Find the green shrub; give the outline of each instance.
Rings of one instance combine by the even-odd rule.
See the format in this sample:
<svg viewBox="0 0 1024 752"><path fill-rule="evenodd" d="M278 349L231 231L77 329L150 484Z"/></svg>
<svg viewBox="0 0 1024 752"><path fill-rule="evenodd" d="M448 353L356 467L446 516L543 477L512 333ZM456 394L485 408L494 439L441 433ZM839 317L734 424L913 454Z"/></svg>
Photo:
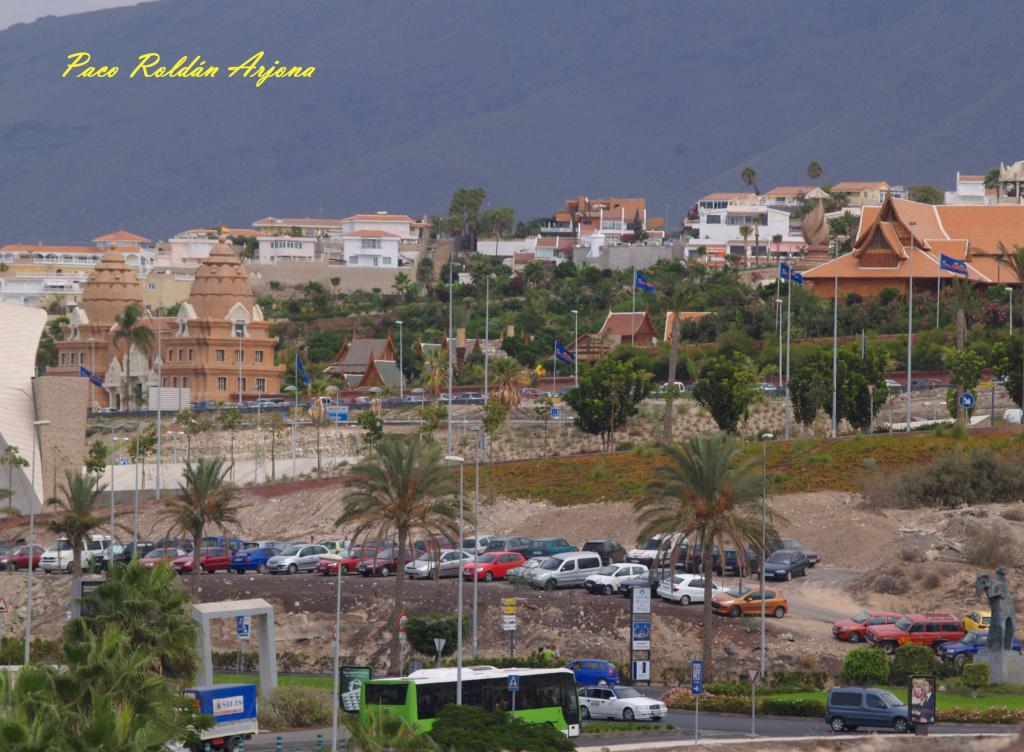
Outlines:
<svg viewBox="0 0 1024 752"><path fill-rule="evenodd" d="M890 670L890 665L883 651L877 648L859 647L848 651L843 661L842 674L845 679L860 685L875 684L882 684L889 678Z"/></svg>
<svg viewBox="0 0 1024 752"><path fill-rule="evenodd" d="M575 744L550 724L528 724L506 713L498 712L489 712L474 706L447 705L441 711L434 723L430 736L443 749L453 749L462 752L496 752L503 750L530 752L561 752L575 749Z"/></svg>
<svg viewBox="0 0 1024 752"><path fill-rule="evenodd" d="M909 676L918 675L934 675L938 673L940 668L939 661L931 649L921 645L907 644L900 647L895 651L890 671L890 680L895 684L903 684Z"/></svg>
<svg viewBox="0 0 1024 752"><path fill-rule="evenodd" d="M824 671L812 671L794 670L790 671L780 670L769 675L766 683L765 688L775 693L790 692L806 692L823 690L828 680L828 673Z"/></svg>
<svg viewBox="0 0 1024 752"><path fill-rule="evenodd" d="M679 687L689 683L691 677L689 666L680 667L676 666L663 668L660 673L660 677L663 684Z"/></svg>
<svg viewBox="0 0 1024 752"><path fill-rule="evenodd" d="M307 728L322 727L331 722L332 714L331 694L325 690L313 687L293 685L274 689L269 699L262 699L258 705L258 716L259 724L270 729Z"/></svg>
<svg viewBox="0 0 1024 752"><path fill-rule="evenodd" d="M766 715L812 717L819 718L825 716L825 705L822 701L813 699L786 699L769 697L759 702L759 712Z"/></svg>
<svg viewBox="0 0 1024 752"><path fill-rule="evenodd" d="M406 637L411 647L420 654L433 658L437 657L437 652L434 639L441 638L446 641L440 655L445 657L453 654L457 645L457 619L446 617L436 613L421 617L409 617L406 623Z"/></svg>
<svg viewBox="0 0 1024 752"><path fill-rule="evenodd" d="M493 666L497 668L543 668L560 667L565 665L565 659L557 658L553 661L546 661L535 653L522 657L511 657L507 656L489 657L464 658L463 665L480 665ZM455 666L455 660L446 660L443 665Z"/></svg>
<svg viewBox="0 0 1024 752"><path fill-rule="evenodd" d="M749 713L750 709L749 687L747 696L707 695L702 695L700 699L701 710L712 712ZM694 696L689 693L688 688L669 690L662 698L668 708L693 710L695 706Z"/></svg>
<svg viewBox="0 0 1024 752"><path fill-rule="evenodd" d="M307 659L301 654L291 651L283 651L277 654L277 664L280 671L285 672L296 672L302 670Z"/></svg>
<svg viewBox="0 0 1024 752"><path fill-rule="evenodd" d="M751 691L750 686L748 682L733 682L720 681L707 683L704 688L707 693L713 695L736 696L749 696Z"/></svg>
<svg viewBox="0 0 1024 752"><path fill-rule="evenodd" d="M987 686L990 682L990 677L989 666L986 664L976 664L972 663L963 665L962 679L963 684L971 690L972 696L976 696L977 691Z"/></svg>

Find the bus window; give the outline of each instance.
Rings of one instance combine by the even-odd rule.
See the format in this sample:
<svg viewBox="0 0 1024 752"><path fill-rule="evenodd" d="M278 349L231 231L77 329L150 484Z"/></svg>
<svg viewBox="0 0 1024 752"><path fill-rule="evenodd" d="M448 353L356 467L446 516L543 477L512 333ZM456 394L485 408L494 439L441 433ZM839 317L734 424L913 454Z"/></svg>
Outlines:
<svg viewBox="0 0 1024 752"><path fill-rule="evenodd" d="M420 720L436 718L446 705L452 705L456 703L456 684L452 681L442 683L425 683L417 685L417 704L418 716ZM462 687L466 689L466 681Z"/></svg>
<svg viewBox="0 0 1024 752"><path fill-rule="evenodd" d="M405 705L408 691L408 683L402 683L388 684L364 683L365 697L365 703L367 706L376 705Z"/></svg>

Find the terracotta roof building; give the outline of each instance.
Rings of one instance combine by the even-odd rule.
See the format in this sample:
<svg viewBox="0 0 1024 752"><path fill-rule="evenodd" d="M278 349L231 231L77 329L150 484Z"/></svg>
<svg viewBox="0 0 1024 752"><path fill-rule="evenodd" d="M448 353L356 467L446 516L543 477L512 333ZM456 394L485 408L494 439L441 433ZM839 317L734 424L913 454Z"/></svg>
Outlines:
<svg viewBox="0 0 1024 752"><path fill-rule="evenodd" d="M324 372L329 375L346 379L357 382L369 368L375 360L394 361L397 357L397 350L389 334L386 339L354 338L346 339L339 351Z"/></svg>
<svg viewBox="0 0 1024 752"><path fill-rule="evenodd" d="M609 312L604 323L597 333L582 335L571 345L567 349L581 360L595 360L601 357L617 346L623 344L650 349L656 348L659 340L658 333L648 312Z"/></svg>
<svg viewBox="0 0 1024 752"><path fill-rule="evenodd" d="M931 205L900 199L887 198L881 207L866 207L862 214L852 252L806 271L803 275L818 296L829 298L834 294L834 277L838 274L840 294L855 292L864 296L875 296L883 287L895 287L906 293L912 267L916 294L934 294L938 280L955 279L957 275L940 270L940 256L944 255L967 262L968 278L982 285L1001 284L1020 285L1019 281L1005 261L1001 244L1010 249L1016 244L1024 244L1024 205Z"/></svg>
<svg viewBox="0 0 1024 752"><path fill-rule="evenodd" d="M666 315L666 319L663 336L663 340L667 341L671 341L672 328L677 317L681 326L698 321L698 320L711 314L711 312L705 311L682 311L676 312L668 311Z"/></svg>

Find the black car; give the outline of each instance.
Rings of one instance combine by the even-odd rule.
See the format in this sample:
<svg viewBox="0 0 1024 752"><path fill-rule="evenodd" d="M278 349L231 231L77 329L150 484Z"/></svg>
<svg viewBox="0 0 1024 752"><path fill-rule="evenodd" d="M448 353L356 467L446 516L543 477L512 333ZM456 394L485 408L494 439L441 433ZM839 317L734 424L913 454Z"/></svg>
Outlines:
<svg viewBox="0 0 1024 752"><path fill-rule="evenodd" d="M703 566L703 561L702 544L698 543L691 547L687 547L685 557L680 559L677 565L677 569L690 574L699 574ZM723 573L723 558L718 546L714 545L712 548L712 567L713 573L721 576Z"/></svg>
<svg viewBox="0 0 1024 752"><path fill-rule="evenodd" d="M723 574L735 576L746 576L760 572L760 556L752 547L745 547L745 556L741 558L738 554L737 549L731 548L725 549L722 567Z"/></svg>
<svg viewBox="0 0 1024 752"><path fill-rule="evenodd" d="M765 561L765 577L770 578L790 580L798 576L806 576L811 563L802 551L782 549L771 554Z"/></svg>
<svg viewBox="0 0 1024 752"><path fill-rule="evenodd" d="M601 558L602 565L606 565L625 561L627 551L619 542L613 539L593 539L585 542L581 550L587 552L598 553Z"/></svg>
<svg viewBox="0 0 1024 752"><path fill-rule="evenodd" d="M619 593L626 598L631 598L631 592L634 587L650 587L652 598L657 597L657 589L663 579L671 579L671 572L667 569L659 569L654 571L647 576L638 577L625 580L619 583Z"/></svg>
<svg viewBox="0 0 1024 752"><path fill-rule="evenodd" d="M526 558L530 558L533 545L532 539L524 536L511 536L491 539L486 548L486 552L514 552L519 553Z"/></svg>
<svg viewBox="0 0 1024 752"><path fill-rule="evenodd" d="M97 560L96 566L99 571L107 571L110 567L112 558L115 563L127 564L131 561L133 557L141 558L151 551L156 548L156 544L150 541L139 541L138 543L132 542L125 544L115 544Z"/></svg>

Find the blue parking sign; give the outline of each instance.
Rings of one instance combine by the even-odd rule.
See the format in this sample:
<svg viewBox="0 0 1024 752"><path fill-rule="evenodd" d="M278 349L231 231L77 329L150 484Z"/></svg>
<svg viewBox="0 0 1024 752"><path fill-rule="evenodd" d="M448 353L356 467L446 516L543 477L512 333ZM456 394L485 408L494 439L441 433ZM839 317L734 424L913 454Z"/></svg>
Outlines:
<svg viewBox="0 0 1024 752"><path fill-rule="evenodd" d="M520 687L520 675L511 674L507 676L507 690L510 692L515 692L519 691Z"/></svg>
<svg viewBox="0 0 1024 752"><path fill-rule="evenodd" d="M560 410L558 406L552 406L550 409L550 417L555 419L559 418Z"/></svg>
<svg viewBox="0 0 1024 752"><path fill-rule="evenodd" d="M962 407L966 409L970 409L974 407L975 401L975 396L969 392L965 392L960 396L959 401Z"/></svg>
<svg viewBox="0 0 1024 752"><path fill-rule="evenodd" d="M251 616L245 615L240 615L236 617L236 632L239 640L249 640L251 635Z"/></svg>
<svg viewBox="0 0 1024 752"><path fill-rule="evenodd" d="M691 695L701 695L703 692L703 660L696 659L691 661Z"/></svg>

